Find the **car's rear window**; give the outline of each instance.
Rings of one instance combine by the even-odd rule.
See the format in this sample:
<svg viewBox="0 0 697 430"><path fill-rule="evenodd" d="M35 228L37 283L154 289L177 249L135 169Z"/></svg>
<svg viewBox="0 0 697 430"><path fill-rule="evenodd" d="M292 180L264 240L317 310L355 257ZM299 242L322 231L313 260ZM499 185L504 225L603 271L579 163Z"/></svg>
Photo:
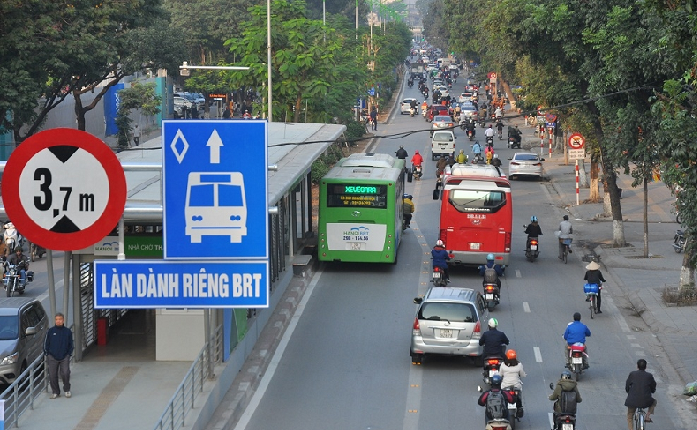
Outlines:
<svg viewBox="0 0 697 430"><path fill-rule="evenodd" d="M424 302L419 310L418 318L425 320L440 321L461 322L477 322L478 318L474 306L468 303L436 302Z"/></svg>
<svg viewBox="0 0 697 430"><path fill-rule="evenodd" d="M537 161L539 160L537 155L533 154L516 154L514 158L518 161Z"/></svg>
<svg viewBox="0 0 697 430"><path fill-rule="evenodd" d="M439 121L447 122L451 122L452 120L450 116L435 116L434 118L434 122L441 122Z"/></svg>

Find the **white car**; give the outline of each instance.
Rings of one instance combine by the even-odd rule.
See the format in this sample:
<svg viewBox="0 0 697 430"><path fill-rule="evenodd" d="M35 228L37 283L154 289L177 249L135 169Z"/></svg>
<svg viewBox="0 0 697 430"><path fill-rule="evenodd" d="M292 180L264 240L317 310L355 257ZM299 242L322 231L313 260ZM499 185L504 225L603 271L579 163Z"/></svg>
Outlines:
<svg viewBox="0 0 697 430"><path fill-rule="evenodd" d="M441 97L445 97L449 96L449 91L447 86L443 85L440 86L436 88L441 92Z"/></svg>
<svg viewBox="0 0 697 430"><path fill-rule="evenodd" d="M542 177L542 163L545 158L540 158L538 154L534 153L515 153L510 159L509 165L508 176L511 180L520 176L531 176Z"/></svg>
<svg viewBox="0 0 697 430"><path fill-rule="evenodd" d="M416 103L416 108L418 113L418 108L419 104L417 99L413 98L406 98L402 100L401 105L401 114L410 114L411 101L415 101Z"/></svg>
<svg viewBox="0 0 697 430"><path fill-rule="evenodd" d="M436 160L436 158L442 155L447 156L451 154L455 151L455 136L453 131L447 130L439 130L434 132L431 140L432 148L432 160Z"/></svg>

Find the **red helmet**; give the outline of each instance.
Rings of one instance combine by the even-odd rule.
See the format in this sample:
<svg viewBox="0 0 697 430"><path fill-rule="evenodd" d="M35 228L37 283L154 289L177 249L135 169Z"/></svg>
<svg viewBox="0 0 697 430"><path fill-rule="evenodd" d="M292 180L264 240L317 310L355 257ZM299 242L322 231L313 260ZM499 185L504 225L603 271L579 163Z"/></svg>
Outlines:
<svg viewBox="0 0 697 430"><path fill-rule="evenodd" d="M515 350L511 349L506 352L506 356L509 360L513 360L517 359L517 355Z"/></svg>

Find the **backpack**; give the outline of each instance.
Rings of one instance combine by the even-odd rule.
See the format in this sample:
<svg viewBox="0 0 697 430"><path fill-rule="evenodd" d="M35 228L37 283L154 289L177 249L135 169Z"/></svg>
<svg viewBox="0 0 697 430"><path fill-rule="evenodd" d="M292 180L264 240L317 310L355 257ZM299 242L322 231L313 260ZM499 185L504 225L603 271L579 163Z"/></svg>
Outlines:
<svg viewBox="0 0 697 430"><path fill-rule="evenodd" d="M561 414L568 414L575 415L577 407L576 392L574 391L562 391L560 397L559 403Z"/></svg>
<svg viewBox="0 0 697 430"><path fill-rule="evenodd" d="M488 417L496 419L497 418L504 418L504 415L507 410L507 405L504 397L501 391L490 391L487 397L486 404L486 410Z"/></svg>
<svg viewBox="0 0 697 430"><path fill-rule="evenodd" d="M494 267L486 267L484 273L484 282L487 283L497 283L498 277L498 276Z"/></svg>

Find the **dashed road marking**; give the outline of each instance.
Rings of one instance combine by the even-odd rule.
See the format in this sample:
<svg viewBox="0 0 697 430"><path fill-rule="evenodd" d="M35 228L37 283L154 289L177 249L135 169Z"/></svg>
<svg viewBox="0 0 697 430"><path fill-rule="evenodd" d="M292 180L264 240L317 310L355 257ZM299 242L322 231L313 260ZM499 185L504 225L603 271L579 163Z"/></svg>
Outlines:
<svg viewBox="0 0 697 430"><path fill-rule="evenodd" d="M518 268L515 272L516 276L516 278L522 278L522 275L519 269Z"/></svg>
<svg viewBox="0 0 697 430"><path fill-rule="evenodd" d="M536 362L540 363L543 362L541 354L540 349L539 347L533 347L534 354L535 356Z"/></svg>
<svg viewBox="0 0 697 430"><path fill-rule="evenodd" d="M530 307L528 302L523 302L523 306L524 312L529 313L531 312Z"/></svg>
<svg viewBox="0 0 697 430"><path fill-rule="evenodd" d="M642 348L641 344L635 343L631 343L630 346L636 348Z"/></svg>

